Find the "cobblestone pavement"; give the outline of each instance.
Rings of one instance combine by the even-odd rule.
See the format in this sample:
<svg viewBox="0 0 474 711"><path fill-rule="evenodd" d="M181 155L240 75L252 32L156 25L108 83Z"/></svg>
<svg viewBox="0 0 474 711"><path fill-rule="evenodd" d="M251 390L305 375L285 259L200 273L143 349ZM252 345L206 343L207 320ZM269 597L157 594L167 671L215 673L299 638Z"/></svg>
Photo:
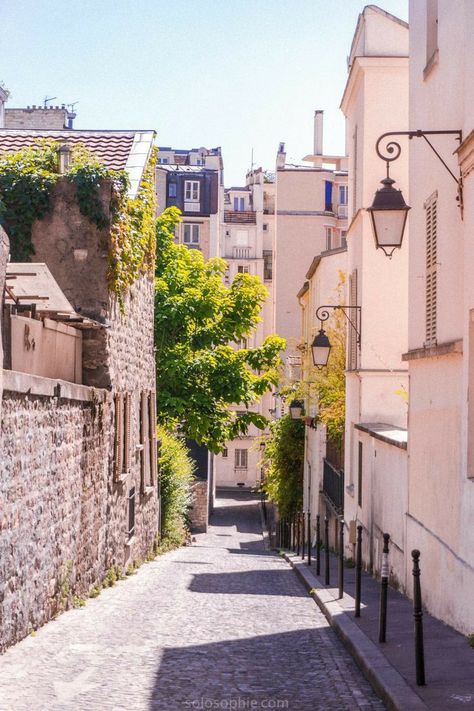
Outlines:
<svg viewBox="0 0 474 711"><path fill-rule="evenodd" d="M180 549L143 566L136 575L118 583L82 608L66 613L0 656L0 711L109 711L125 709L132 711L203 709L288 709L298 711L383 711L384 707L303 588L295 574L279 556L263 549L258 503L239 495L219 500L209 533L197 536L194 545Z"/></svg>

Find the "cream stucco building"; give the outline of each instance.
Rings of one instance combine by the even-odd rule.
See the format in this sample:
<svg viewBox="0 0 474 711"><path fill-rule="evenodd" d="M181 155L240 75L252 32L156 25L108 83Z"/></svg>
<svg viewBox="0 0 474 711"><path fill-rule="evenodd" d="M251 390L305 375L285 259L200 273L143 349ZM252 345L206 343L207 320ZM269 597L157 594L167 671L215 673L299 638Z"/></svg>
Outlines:
<svg viewBox="0 0 474 711"><path fill-rule="evenodd" d="M406 130L408 126L408 27L406 23L375 6L368 5L359 16L348 61L348 77L341 104L346 120L346 149L349 156L349 225L347 237L348 299L352 319L358 322L358 329L348 327L346 387L346 420L344 476L344 516L347 527L347 555L354 557L355 524L363 525L363 558L366 566L375 573L381 569L383 532L391 535L391 578L405 589L405 556L406 550L405 517L407 506L407 398L408 388L407 365L402 359L407 343L408 241L388 259L382 250L376 249L368 210L386 168L375 152L376 141L382 133L392 130ZM407 199L408 160L405 153L392 167L392 177L404 186Z"/></svg>

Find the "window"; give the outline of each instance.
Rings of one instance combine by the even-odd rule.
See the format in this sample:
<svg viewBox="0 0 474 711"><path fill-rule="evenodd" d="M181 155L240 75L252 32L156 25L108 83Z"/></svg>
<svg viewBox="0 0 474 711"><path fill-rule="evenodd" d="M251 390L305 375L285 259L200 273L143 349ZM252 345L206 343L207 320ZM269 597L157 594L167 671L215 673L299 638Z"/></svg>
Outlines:
<svg viewBox="0 0 474 711"><path fill-rule="evenodd" d="M341 247L346 248L347 246L347 232L346 230L342 230L341 233Z"/></svg>
<svg viewBox="0 0 474 711"><path fill-rule="evenodd" d="M158 161L159 164L168 164L168 158L159 158Z"/></svg>
<svg viewBox="0 0 474 711"><path fill-rule="evenodd" d="M248 463L248 449L235 449L235 469L247 469Z"/></svg>
<svg viewBox="0 0 474 711"><path fill-rule="evenodd" d="M268 231L268 223L263 223L263 231Z"/></svg>
<svg viewBox="0 0 474 711"><path fill-rule="evenodd" d="M234 197L234 210L237 211L244 211L245 209L245 198L243 197Z"/></svg>
<svg viewBox="0 0 474 711"><path fill-rule="evenodd" d="M348 370L356 370L358 363L358 349L356 328L350 324L348 327ZM353 270L349 277L349 302L351 306L357 306L358 293L357 280L357 270Z"/></svg>
<svg viewBox="0 0 474 711"><path fill-rule="evenodd" d="M358 444L358 503L359 507L362 507L362 485L363 463L363 445L361 441Z"/></svg>
<svg viewBox="0 0 474 711"><path fill-rule="evenodd" d="M333 210L332 199L332 193L333 183L330 181L325 181L325 211L328 212L332 212Z"/></svg>
<svg viewBox="0 0 474 711"><path fill-rule="evenodd" d="M201 166L205 165L204 164L204 160L198 158L196 161L196 165Z"/></svg>
<svg viewBox="0 0 474 711"><path fill-rule="evenodd" d="M185 223L183 226L183 243L190 246L199 246L200 242L200 224Z"/></svg>
<svg viewBox="0 0 474 711"><path fill-rule="evenodd" d="M225 447L222 453L222 457L224 458L228 458L228 449L226 448Z"/></svg>
<svg viewBox="0 0 474 711"><path fill-rule="evenodd" d="M154 393L142 392L140 404L140 459L141 481L141 494L149 493L153 490L157 472L156 420L156 406Z"/></svg>
<svg viewBox="0 0 474 711"><path fill-rule="evenodd" d="M249 242L249 231L247 230L240 230L240 229L236 231L235 236L235 244L238 246L248 246Z"/></svg>
<svg viewBox="0 0 474 711"><path fill-rule="evenodd" d="M272 279L272 269L273 265L272 256L272 250L263 250L264 272L264 280L271 281Z"/></svg>
<svg viewBox="0 0 474 711"><path fill-rule="evenodd" d="M199 202L200 188L199 181L185 181L185 202Z"/></svg>
<svg viewBox="0 0 474 711"><path fill-rule="evenodd" d="M429 346L436 345L437 341L437 193L435 193L425 202L426 218L426 280L425 311L426 315L425 330L425 346Z"/></svg>
<svg viewBox="0 0 474 711"><path fill-rule="evenodd" d="M248 347L248 339L246 338L241 338L237 343L237 347L240 349L247 349Z"/></svg>
<svg viewBox="0 0 474 711"><path fill-rule="evenodd" d="M434 57L438 48L438 0L426 0L426 61L427 69Z"/></svg>
<svg viewBox="0 0 474 711"><path fill-rule="evenodd" d="M127 535L129 540L133 537L135 530L135 498L136 490L134 486L129 490L128 501L128 526Z"/></svg>
<svg viewBox="0 0 474 711"><path fill-rule="evenodd" d="M348 186L346 185L339 185L339 204L343 205L347 205L348 199Z"/></svg>
<svg viewBox="0 0 474 711"><path fill-rule="evenodd" d="M357 182L358 160L358 130L356 125L353 136L353 155L352 174L353 178L352 189L352 212L354 216L357 209L357 193L358 187Z"/></svg>
<svg viewBox="0 0 474 711"><path fill-rule="evenodd" d="M249 267L244 265L238 265L237 271L238 273L247 274L249 273Z"/></svg>
<svg viewBox="0 0 474 711"><path fill-rule="evenodd" d="M170 183L168 187L168 196L170 197L174 197L174 199L177 195L177 185L174 183Z"/></svg>
<svg viewBox="0 0 474 711"><path fill-rule="evenodd" d="M333 231L331 227L327 227L325 228L326 234L326 250L330 251L333 247L333 238L332 240L333 235Z"/></svg>
<svg viewBox="0 0 474 711"><path fill-rule="evenodd" d="M131 393L126 393L124 397L124 404L123 427L124 431L123 438L123 453L122 455L123 469L124 474L130 472L130 457L131 435Z"/></svg>

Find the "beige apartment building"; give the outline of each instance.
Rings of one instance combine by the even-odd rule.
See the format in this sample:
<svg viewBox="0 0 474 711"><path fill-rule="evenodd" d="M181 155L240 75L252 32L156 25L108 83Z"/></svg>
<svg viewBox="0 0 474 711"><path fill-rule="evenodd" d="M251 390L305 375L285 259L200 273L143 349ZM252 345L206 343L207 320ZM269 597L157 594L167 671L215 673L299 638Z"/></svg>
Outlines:
<svg viewBox="0 0 474 711"><path fill-rule="evenodd" d="M254 332L235 345L236 348L251 348L260 346L266 337L274 332L273 323L273 257L275 206L275 184L272 177L259 168L248 172L245 186L225 188L223 219L220 232L219 256L226 260L228 267L225 277L226 283L230 283L237 273L246 273L257 276L261 279L268 291L268 298L262 309L260 322ZM215 479L217 487L254 487L260 480L261 474L259 462L260 452L256 439L263 433L252 425L247 435L227 443L224 453L214 456ZM266 394L254 409L269 418L273 399L271 394Z"/></svg>
<svg viewBox="0 0 474 711"><path fill-rule="evenodd" d="M403 150L410 155L409 197L410 217L408 348L404 358L409 367L410 378L408 463L408 506L406 520L407 550L420 549L424 602L433 614L467 634L474 631L474 398L474 289L472 277L474 266L474 83L471 65L474 48L474 4L469 0L411 0L410 5L410 32L416 40L410 43L410 128L426 131L457 131L461 133L427 136L454 175L449 173L423 139L401 140ZM457 179L461 174L463 183L462 202L460 206ZM408 576L412 561L408 554L406 564ZM407 182L401 179L399 187L406 190Z"/></svg>
<svg viewBox="0 0 474 711"><path fill-rule="evenodd" d="M316 111L314 119L314 152L303 159L305 164L297 165L286 163L285 143L279 145L276 166L276 217L274 249L274 330L287 340L286 358L297 363L300 357L297 349L300 339L300 322L299 305L294 293L303 282L309 266L316 255L345 245L347 225L347 159L343 156L327 156L323 154L323 111Z"/></svg>
<svg viewBox="0 0 474 711"><path fill-rule="evenodd" d="M380 135L389 130L408 130L408 27L406 23L375 6L368 5L359 17L350 52L348 66L349 71L341 105L346 121L346 145L349 158L349 226L347 236L347 304L358 329L348 328L346 387L346 418L344 472L344 515L346 526L347 555L354 558L355 524L363 525L363 559L366 566L376 574L381 570L383 533L389 533L391 538L390 553L391 577L405 590L407 582L405 568L406 547L405 518L407 507L407 414L408 374L402 355L407 345L408 291L408 237L390 259L375 245L370 215L367 211L386 172L386 166L376 154L375 145ZM408 157L405 152L391 167L391 176L402 186L407 200Z"/></svg>

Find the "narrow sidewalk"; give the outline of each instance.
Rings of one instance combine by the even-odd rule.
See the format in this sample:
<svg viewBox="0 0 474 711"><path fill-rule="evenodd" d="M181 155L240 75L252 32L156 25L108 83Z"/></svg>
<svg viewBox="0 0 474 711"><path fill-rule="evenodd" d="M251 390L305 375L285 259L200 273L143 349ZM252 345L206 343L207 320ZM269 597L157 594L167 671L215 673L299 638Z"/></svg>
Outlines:
<svg viewBox="0 0 474 711"><path fill-rule="evenodd" d="M355 569L344 567L344 599L338 599L338 576L339 564L337 556L330 554L330 584L325 586L325 551L321 551L320 575L316 576L315 550L312 550L311 567L301 556L289 551L285 551L285 558L293 566L314 599L368 678L390 708L399 711L414 711L426 709L438 711L474 710L474 651L465 637L433 617L425 611L423 616L426 686L416 686L413 602L391 587L388 591L387 634L385 643L378 643L380 583L367 573L362 572L361 599L361 618L355 618Z"/></svg>

